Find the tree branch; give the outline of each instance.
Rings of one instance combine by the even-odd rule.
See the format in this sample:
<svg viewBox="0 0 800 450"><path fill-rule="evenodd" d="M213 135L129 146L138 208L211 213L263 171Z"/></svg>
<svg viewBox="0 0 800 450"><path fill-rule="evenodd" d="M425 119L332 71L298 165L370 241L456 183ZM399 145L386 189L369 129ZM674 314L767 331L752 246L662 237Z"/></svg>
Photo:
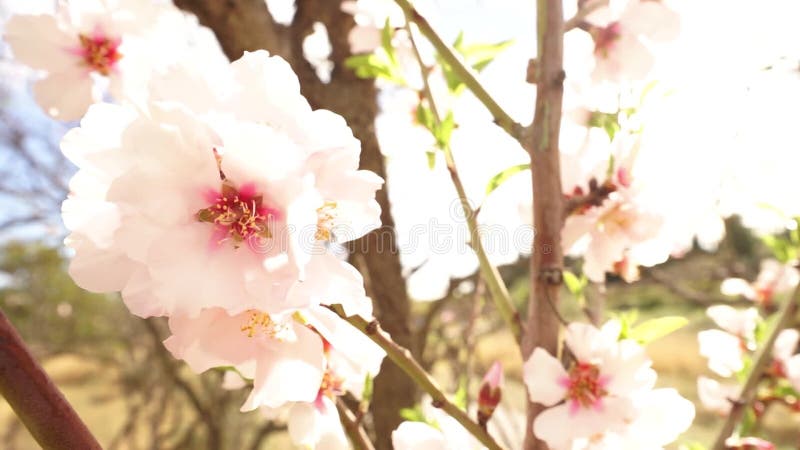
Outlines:
<svg viewBox="0 0 800 450"><path fill-rule="evenodd" d="M50 450L72 449L101 450L100 445L83 422L52 381L32 356L21 337L2 311L0 311L0 392L35 439L43 449Z"/></svg>
<svg viewBox="0 0 800 450"><path fill-rule="evenodd" d="M474 73L438 34L433 29L429 23L415 8L409 0L394 0L404 12L409 21L413 22L419 30L431 43L444 61L449 64L464 83L485 106L493 116L496 123L517 140L521 139L522 126L518 123L499 105L478 80Z"/></svg>
<svg viewBox="0 0 800 450"><path fill-rule="evenodd" d="M787 299L779 312L778 320L767 339L758 351L747 379L741 389L737 399L733 401L731 409L722 427L712 448L716 450L723 450L727 449L725 442L730 437L746 410L753 400L758 384L761 380L763 373L768 367L772 359L772 348L780 332L790 324L796 314L800 300L800 285L798 285L791 297Z"/></svg>
<svg viewBox="0 0 800 450"><path fill-rule="evenodd" d="M356 417L340 398L336 400L336 405L339 415L340 421L345 431L355 450L375 450L366 433L360 425Z"/></svg>
<svg viewBox="0 0 800 450"><path fill-rule="evenodd" d="M413 357L409 350L395 343L389 335L383 331L377 320L368 321L360 316L346 316L340 305L330 308L342 318L358 329L384 350L389 358L398 366L421 388L432 397L432 404L443 410L457 421L469 432L490 450L501 450L501 448L489 434L481 428L479 424L471 420L468 414L453 403L442 391L436 382L419 364Z"/></svg>
<svg viewBox="0 0 800 450"><path fill-rule="evenodd" d="M520 341L521 329L519 315L514 306L507 288L497 269L489 260L481 241L477 219L477 213L472 208L467 197L465 189L458 172L450 145L446 144L443 149L447 166L452 182L456 189L468 227L470 235L470 245L476 253L479 261L480 273L486 284L498 310L510 329L516 341ZM423 92L427 100L437 126L441 124L441 117L437 108L429 83L425 67L409 26L408 31L415 56L417 60L423 82ZM406 10L406 15L408 22L413 19L410 12Z"/></svg>
<svg viewBox="0 0 800 450"><path fill-rule="evenodd" d="M522 341L522 355L525 360L539 346L554 355L558 355L560 322L555 312L559 304L559 292L562 281L563 257L561 245L561 232L564 220L564 209L560 173L559 137L561 123L564 72L563 67L563 23L562 0L537 0L537 62L536 66L537 94L533 125L526 130L523 145L531 156L533 195L533 221L535 232L531 260L531 295L524 335ZM532 424L545 407L539 404L529 402L524 450L546 450L548 445L534 436Z"/></svg>

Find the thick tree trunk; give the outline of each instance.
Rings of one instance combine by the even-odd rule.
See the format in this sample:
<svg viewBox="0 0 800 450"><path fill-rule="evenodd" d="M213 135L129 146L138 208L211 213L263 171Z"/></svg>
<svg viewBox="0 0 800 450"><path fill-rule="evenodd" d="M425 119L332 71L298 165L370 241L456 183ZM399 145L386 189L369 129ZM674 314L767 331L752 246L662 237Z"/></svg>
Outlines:
<svg viewBox="0 0 800 450"><path fill-rule="evenodd" d="M537 34L538 46L536 70L537 93L534 122L525 139L525 145L531 156L534 200L534 221L535 234L531 262L531 296L527 320L522 341L523 358L527 359L536 347L541 347L554 355L558 354L559 320L553 310L558 307L558 300L563 260L561 245L561 231L563 224L563 201L560 176L559 141L563 88L563 16L561 0L537 0ZM547 450L547 445L532 434L532 423L542 410L541 405L529 403L525 442L525 450Z"/></svg>
<svg viewBox="0 0 800 450"><path fill-rule="evenodd" d="M265 49L288 60L299 77L302 91L313 107L328 109L342 115L362 144L361 167L386 178L384 163L374 131L374 122L378 111L374 81L357 78L343 63L350 54L347 36L354 24L353 18L340 10L340 1L326 0L298 0L295 19L289 28L276 24L267 10L264 0L176 0L177 5L195 13L203 24L210 27L216 34L229 59L236 59L246 50ZM353 244L355 262L365 277L368 292L375 302L376 316L398 344L411 349L413 342L409 326L410 304L407 296L398 253L394 226L386 186L376 194L382 210L382 228L371 233ZM390 438L391 432L402 420L398 413L400 409L413 405L417 392L415 385L400 369L387 359L375 381L372 410L377 450L391 449ZM335 64L330 83L322 84L311 66L305 61L302 51L302 39L311 33L314 22L321 22L326 26L333 49L331 59Z"/></svg>

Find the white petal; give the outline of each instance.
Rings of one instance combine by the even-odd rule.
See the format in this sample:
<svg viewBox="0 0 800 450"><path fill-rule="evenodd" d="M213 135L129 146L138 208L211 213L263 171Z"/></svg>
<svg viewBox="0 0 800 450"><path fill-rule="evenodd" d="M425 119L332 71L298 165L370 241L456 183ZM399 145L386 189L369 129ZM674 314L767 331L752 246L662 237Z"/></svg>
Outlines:
<svg viewBox="0 0 800 450"><path fill-rule="evenodd" d="M14 15L6 24L5 39L10 45L16 59L35 69L47 70L53 72L59 72L69 67L77 68L81 62L81 57L70 52L78 49L80 45L77 34L69 34L61 29L53 15Z"/></svg>
<svg viewBox="0 0 800 450"><path fill-rule="evenodd" d="M429 425L421 422L411 422L407 421L400 424L397 429L392 432L392 443L394 450L448 450L449 447L442 433Z"/></svg>
<svg viewBox="0 0 800 450"><path fill-rule="evenodd" d="M560 381L567 377L567 373L559 361L545 350L539 347L537 347L523 366L523 379L528 389L530 401L542 404L546 406L550 406L564 399L566 392Z"/></svg>
<svg viewBox="0 0 800 450"><path fill-rule="evenodd" d="M94 82L87 71L77 68L70 68L63 71L51 73L45 78L35 83L33 87L34 95L38 104L49 114L55 118L65 121L72 121L81 118L86 112L88 108L99 96L93 92Z"/></svg>

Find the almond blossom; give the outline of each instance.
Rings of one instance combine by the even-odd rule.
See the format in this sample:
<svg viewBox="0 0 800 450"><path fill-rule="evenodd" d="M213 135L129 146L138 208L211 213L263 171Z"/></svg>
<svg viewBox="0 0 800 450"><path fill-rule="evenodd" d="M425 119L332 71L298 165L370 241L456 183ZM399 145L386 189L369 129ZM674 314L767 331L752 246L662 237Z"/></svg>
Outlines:
<svg viewBox="0 0 800 450"><path fill-rule="evenodd" d="M586 188L577 185L566 198L579 197L594 190L603 189L606 193L606 199L600 198L600 204L583 204L580 210L574 212L568 217L562 230L562 244L565 250L571 254L582 254L584 259L583 271L590 280L597 282L604 281L606 272L615 272L627 281L638 280L637 246L657 237L663 220L638 199L636 186L632 186L628 170L620 167L613 176L601 185L593 177Z"/></svg>
<svg viewBox="0 0 800 450"><path fill-rule="evenodd" d="M392 445L395 450L482 450L486 448L453 418L437 408L431 407L429 398L423 398L422 403L425 422L417 421L404 421L392 433Z"/></svg>
<svg viewBox="0 0 800 450"><path fill-rule="evenodd" d="M246 93L239 91L209 99L198 113L187 110L182 103L152 101L145 113L102 104L92 108L80 127L69 132L61 144L66 155L81 168L75 179L82 182L64 205L66 224L72 228L68 244L77 251L69 271L78 284L87 289L100 292L119 290L132 313L142 316L179 314L196 315L204 308L220 307L234 315L253 309L271 314L319 302L320 294L332 284L359 286L364 282L356 270L325 252L327 243L348 241L361 235L378 225L380 210L373 197L382 180L370 172L357 170L360 145L342 119L329 111L312 111L299 92L298 81L285 62L259 51L248 54L230 66L229 73L252 87Z"/></svg>
<svg viewBox="0 0 800 450"><path fill-rule="evenodd" d="M613 0L605 7L599 9L588 16L586 20L591 24L590 33L594 42L595 69L593 75L595 79L616 81L623 80L636 80L644 78L653 66L654 57L648 45L652 41L666 41L676 39L680 26L680 16L662 1L636 0Z"/></svg>
<svg viewBox="0 0 800 450"><path fill-rule="evenodd" d="M731 408L733 400L737 398L741 389L739 385L735 383L721 383L718 381L707 377L699 376L697 382L697 390L699 399L705 408L718 414L723 415L727 415Z"/></svg>
<svg viewBox="0 0 800 450"><path fill-rule="evenodd" d="M708 359L708 365L710 369L719 375L725 377L731 376L744 368L744 356L746 351L755 351L755 331L760 318L758 312L754 307L743 310L738 310L727 305L715 305L707 309L707 313L722 330L704 330L697 334L700 347L700 354Z"/></svg>
<svg viewBox="0 0 800 450"><path fill-rule="evenodd" d="M315 401L324 373L324 358L322 341L317 333L299 323L290 315L271 315L255 309L232 316L219 307L202 311L196 318L180 315L172 315L168 321L172 335L163 343L175 357L185 360L193 370L199 373L218 366L234 366L244 377L253 379L253 388L243 407L242 411L250 411L262 405L277 407L289 401Z"/></svg>
<svg viewBox="0 0 800 450"><path fill-rule="evenodd" d="M524 378L531 401L549 407L538 415L533 425L534 434L554 449L570 449L576 440L589 439L609 433L622 433L627 425L637 418L636 402L639 397L652 389L656 376L642 347L630 340L618 341L621 327L619 322L609 321L600 329L581 323L571 323L566 329L565 344L573 356L569 369L565 369L559 360L541 348L536 348L524 365Z"/></svg>
<svg viewBox="0 0 800 450"><path fill-rule="evenodd" d="M800 274L794 266L787 264L783 264L773 259L762 260L760 271L755 281L751 283L741 278L729 278L724 280L720 288L723 294L731 296L740 295L755 302L760 305L767 307L773 304L774 296L790 292L800 280Z"/></svg>
<svg viewBox="0 0 800 450"><path fill-rule="evenodd" d="M5 38L11 46L16 59L34 69L46 72L45 76L34 84L33 91L36 100L47 113L58 119L68 121L79 119L91 104L101 100L106 89L117 100L129 99L141 102L149 74L154 70L182 58L202 57L204 64L219 63L225 59L215 39L209 30L198 27L197 23L166 2L118 0L59 1L55 14L29 15L18 15L11 18L6 25ZM176 30L181 38L175 39Z"/></svg>

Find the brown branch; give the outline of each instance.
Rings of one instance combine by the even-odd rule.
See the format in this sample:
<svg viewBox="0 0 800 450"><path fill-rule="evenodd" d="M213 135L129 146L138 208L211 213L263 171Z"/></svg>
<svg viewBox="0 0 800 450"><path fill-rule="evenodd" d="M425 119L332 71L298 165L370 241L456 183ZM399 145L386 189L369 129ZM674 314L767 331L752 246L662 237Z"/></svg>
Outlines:
<svg viewBox="0 0 800 450"><path fill-rule="evenodd" d="M586 2L579 6L579 8L576 14L565 22L563 28L565 32L572 30L572 29L581 27L585 22L585 18L590 14L601 7L608 5L608 0L595 0Z"/></svg>
<svg viewBox="0 0 800 450"><path fill-rule="evenodd" d="M375 450L366 433L360 425L357 418L341 399L337 399L336 405L339 415L340 421L345 431L355 450Z"/></svg>
<svg viewBox="0 0 800 450"><path fill-rule="evenodd" d="M408 349L401 346L394 342L389 334L384 331L377 320L368 321L360 316L346 316L339 305L330 308L338 315L363 333L384 350L389 358L399 367L424 391L431 396L433 406L441 409L457 421L469 432L490 450L500 450L501 448L493 438L476 422L471 419L467 413L452 402L443 392L436 382L419 364L413 357Z"/></svg>
<svg viewBox="0 0 800 450"><path fill-rule="evenodd" d="M62 450L67 449L84 450L101 449L100 445L52 381L33 357L18 333L2 311L0 311L0 392L35 439L43 449Z"/></svg>
<svg viewBox="0 0 800 450"><path fill-rule="evenodd" d="M726 450L725 442L731 435L741 419L745 411L751 403L756 393L757 387L762 378L763 373L768 367L772 359L772 348L780 332L790 324L796 314L800 300L800 285L798 285L791 297L786 300L778 316L778 320L772 331L755 356L747 379L742 387L736 400L732 401L731 409L722 427L712 448L716 450Z"/></svg>
<svg viewBox="0 0 800 450"><path fill-rule="evenodd" d="M540 347L557 356L560 324L555 311L559 304L559 290L562 283L563 256L561 246L561 232L563 225L564 209L560 175L559 136L561 122L564 72L563 67L563 23L562 0L537 0L537 62L536 67L537 93L533 125L526 131L523 145L531 156L531 166L533 190L533 223L536 231L531 258L531 294L527 321L522 341L522 357L526 360L536 347ZM546 450L548 445L534 437L532 424L544 408L539 404L529 402L524 450Z"/></svg>

